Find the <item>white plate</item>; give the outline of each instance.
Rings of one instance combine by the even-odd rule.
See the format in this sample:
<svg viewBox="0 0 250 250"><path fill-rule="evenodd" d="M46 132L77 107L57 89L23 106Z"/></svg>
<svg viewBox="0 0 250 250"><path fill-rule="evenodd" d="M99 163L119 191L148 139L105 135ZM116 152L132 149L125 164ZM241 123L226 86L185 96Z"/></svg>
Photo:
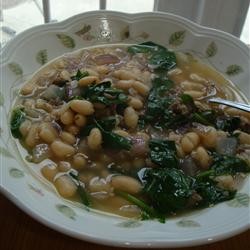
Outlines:
<svg viewBox="0 0 250 250"><path fill-rule="evenodd" d="M228 34L199 26L183 18L165 13L152 13L130 14L97 11L78 15L60 23L42 25L23 32L6 45L1 55L2 62L1 67L0 111L1 119L0 147L1 167L0 171L1 191L17 205L27 213L44 224L49 226L59 231L77 238L107 245L131 247L176 247L203 244L223 239L241 232L249 228L250 221L249 208L249 192L250 179L246 181L234 200L222 203L216 206L167 220L164 225L156 221L135 221L85 210L61 198L38 179L23 160L10 134L8 126L8 115L18 88L21 83L42 65L48 61L67 52L89 46L108 43L137 43L150 40L174 49L192 52L211 64L240 87L245 94L250 96L249 53L248 47L236 38Z"/></svg>

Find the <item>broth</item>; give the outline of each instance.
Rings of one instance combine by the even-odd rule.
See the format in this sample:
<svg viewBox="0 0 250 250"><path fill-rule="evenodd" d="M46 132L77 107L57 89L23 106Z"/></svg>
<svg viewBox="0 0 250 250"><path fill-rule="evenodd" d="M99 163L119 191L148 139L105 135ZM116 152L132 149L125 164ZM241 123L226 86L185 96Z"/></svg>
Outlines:
<svg viewBox="0 0 250 250"><path fill-rule="evenodd" d="M215 161L213 153L221 151L220 142L236 133L238 137L233 154L249 165L249 140L250 114L227 107L209 104L207 99L213 96L245 102L246 98L226 79L218 72L188 54L176 53L176 65L171 68L157 68L149 62L156 52L140 53L128 51L129 46L117 46L113 46L85 49L57 59L44 68L22 87L11 118L18 126L12 126L12 135L18 139L29 154L29 160L42 166L41 174L55 186L60 195L75 202L83 203L95 209L127 217L138 217L142 215L143 208L129 196L149 204L150 208L155 209L152 199L145 191L145 180L138 175L147 168L153 171L167 162L169 156L156 155L160 146L153 146L153 142L165 139L175 144L170 159L173 163L181 166L189 161L196 174L191 174L184 168L184 173L193 178L209 169ZM215 110L218 122L236 117L239 124L237 128L224 130L202 118L197 120L206 110ZM234 184L233 178L226 181L220 176L216 176L219 187L231 191ZM197 190L192 192L187 203L198 203L204 198ZM151 98L154 94L164 101L160 104L168 106L169 113L161 115L162 107ZM160 79L161 88L154 92L156 78ZM183 94L189 99L188 104L182 100ZM173 209L165 214L178 212L178 209ZM172 87L162 86L164 81ZM162 163L160 157L166 157ZM216 141L209 141L214 136ZM194 117L191 122L188 117ZM160 46L156 50L163 50ZM161 54L168 53L164 50ZM195 119L193 113L197 114Z"/></svg>

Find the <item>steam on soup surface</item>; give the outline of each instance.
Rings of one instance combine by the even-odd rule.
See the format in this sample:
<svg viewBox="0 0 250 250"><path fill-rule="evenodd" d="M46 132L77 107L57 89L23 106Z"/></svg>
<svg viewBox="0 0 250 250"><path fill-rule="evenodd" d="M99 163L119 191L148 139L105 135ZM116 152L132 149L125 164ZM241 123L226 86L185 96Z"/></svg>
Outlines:
<svg viewBox="0 0 250 250"><path fill-rule="evenodd" d="M11 130L14 137L18 139L29 154L29 160L42 165L41 172L42 176L52 183L62 197L81 203L93 208L128 217L157 218L163 221L166 215L174 214L180 211L209 206L233 198L237 189L238 176L250 171L250 114L235 109L208 104L208 97L215 96L244 101L244 97L216 71L187 54L172 52L161 46L151 42L138 45L101 47L82 50L55 60L44 68L22 87L11 118Z"/></svg>

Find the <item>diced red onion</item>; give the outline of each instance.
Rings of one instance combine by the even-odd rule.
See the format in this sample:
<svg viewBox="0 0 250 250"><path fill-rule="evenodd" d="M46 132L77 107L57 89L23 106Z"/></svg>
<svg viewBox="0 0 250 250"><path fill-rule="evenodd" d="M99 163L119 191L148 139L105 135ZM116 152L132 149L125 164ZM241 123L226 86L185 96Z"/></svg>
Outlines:
<svg viewBox="0 0 250 250"><path fill-rule="evenodd" d="M110 54L105 54L97 56L94 59L94 60L98 66L99 65L110 64L115 64L120 62L120 60L117 56Z"/></svg>

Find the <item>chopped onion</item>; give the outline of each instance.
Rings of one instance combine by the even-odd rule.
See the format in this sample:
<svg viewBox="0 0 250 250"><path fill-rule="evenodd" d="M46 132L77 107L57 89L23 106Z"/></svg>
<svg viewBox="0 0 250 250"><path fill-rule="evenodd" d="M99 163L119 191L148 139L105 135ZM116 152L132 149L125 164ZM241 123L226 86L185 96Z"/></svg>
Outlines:
<svg viewBox="0 0 250 250"><path fill-rule="evenodd" d="M225 138L221 138L217 140L216 145L216 152L220 154L233 155L236 153L237 143L237 139L234 137L227 137Z"/></svg>
<svg viewBox="0 0 250 250"><path fill-rule="evenodd" d="M198 170L198 169L194 161L191 157L187 157L189 158L185 158L180 164L180 168L184 171L183 172L186 174L190 176L195 176Z"/></svg>
<svg viewBox="0 0 250 250"><path fill-rule="evenodd" d="M64 88L61 88L56 85L53 84L51 85L42 93L41 97L47 100L55 99L58 98L62 99L64 96L65 92Z"/></svg>
<svg viewBox="0 0 250 250"><path fill-rule="evenodd" d="M44 160L50 157L50 150L48 144L39 144L37 145L36 145L34 149L32 151L32 162L37 163L39 163Z"/></svg>
<svg viewBox="0 0 250 250"><path fill-rule="evenodd" d="M146 141L143 137L137 136L133 137L131 137L132 144L131 153L134 155L142 155L148 152L148 145Z"/></svg>

